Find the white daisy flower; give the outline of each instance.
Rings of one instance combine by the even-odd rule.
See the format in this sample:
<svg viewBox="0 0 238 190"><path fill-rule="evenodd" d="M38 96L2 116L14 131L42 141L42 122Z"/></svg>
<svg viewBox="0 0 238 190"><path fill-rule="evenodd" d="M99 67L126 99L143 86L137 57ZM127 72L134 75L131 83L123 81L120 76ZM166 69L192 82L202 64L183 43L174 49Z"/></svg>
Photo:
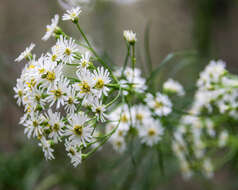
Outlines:
<svg viewBox="0 0 238 190"><path fill-rule="evenodd" d="M177 94L179 96L184 96L185 94L183 86L178 82L173 80L174 79L169 79L164 83L163 88L166 92L169 92Z"/></svg>
<svg viewBox="0 0 238 190"><path fill-rule="evenodd" d="M101 120L101 122L105 122L108 116L107 115L105 112L106 110L105 105L102 104L102 100L101 102L98 98L94 98L94 101L92 103L92 108L91 108L94 113L96 114L97 118L97 120Z"/></svg>
<svg viewBox="0 0 238 190"><path fill-rule="evenodd" d="M72 38L68 39L67 39L62 36L61 35L59 40L58 38L57 45L58 49L59 47L59 51L60 57L63 63L67 63L71 64L75 59L74 56L77 51L78 53L78 47L74 40Z"/></svg>
<svg viewBox="0 0 238 190"><path fill-rule="evenodd" d="M34 43L31 43L30 46L25 49L15 60L15 62L19 62L23 60L24 59L30 59L31 55L32 57L31 51L34 49L35 45Z"/></svg>
<svg viewBox="0 0 238 190"><path fill-rule="evenodd" d="M81 163L82 159L82 154L80 149L79 151L79 146L66 139L65 142L66 151L68 152L67 154L70 158L71 159L71 163L72 163L74 167L76 167Z"/></svg>
<svg viewBox="0 0 238 190"><path fill-rule="evenodd" d="M27 95L27 100L25 101L26 103L31 105L33 109L37 108L38 105L42 107L43 109L46 103L46 101L43 97L44 91L44 89L40 88L42 89L39 89L35 87L31 90L33 91L29 91Z"/></svg>
<svg viewBox="0 0 238 190"><path fill-rule="evenodd" d="M93 77L94 75L95 85L95 89L97 89L99 93L98 96L100 97L103 93L106 97L108 94L109 88L105 86L110 83L111 79L110 80L110 75L107 69L103 70L105 69L102 67L100 67L96 70L94 70L94 74Z"/></svg>
<svg viewBox="0 0 238 190"><path fill-rule="evenodd" d="M62 74L62 70L63 66L62 64L58 64L58 65L54 62L50 62L46 59L44 58L38 62L39 64L37 68L37 71L40 76L39 80L37 81L39 85L40 84L42 85L40 86L47 88L48 90L54 86L61 78Z"/></svg>
<svg viewBox="0 0 238 190"><path fill-rule="evenodd" d="M50 160L54 159L54 154L53 156L54 149L51 148L51 141L47 140L46 139L45 137L41 137L40 141L39 146L43 148L42 149L44 153L45 158L46 160Z"/></svg>
<svg viewBox="0 0 238 190"><path fill-rule="evenodd" d="M120 153L123 153L126 149L126 143L124 139L124 138L118 136L116 137L111 139L111 142L113 146L114 150L115 150Z"/></svg>
<svg viewBox="0 0 238 190"><path fill-rule="evenodd" d="M80 66L76 67L79 69L84 68L88 68L91 64L92 66L92 62L90 62L91 55L90 52L86 51L85 53L81 55L80 64L79 62Z"/></svg>
<svg viewBox="0 0 238 190"><path fill-rule="evenodd" d="M125 39L128 43L133 44L137 41L136 37L136 33L135 33L131 30L125 30L123 33L123 35Z"/></svg>
<svg viewBox="0 0 238 190"><path fill-rule="evenodd" d="M172 104L168 96L162 94L158 92L157 91L155 98L153 95L149 94L147 94L146 101L147 105L152 109L153 109L156 115L161 116L166 116L171 113L172 109Z"/></svg>
<svg viewBox="0 0 238 190"><path fill-rule="evenodd" d="M48 91L48 95L49 95L46 99L47 103L48 101L50 105L50 107L54 105L56 102L56 108L58 109L62 104L62 106L64 105L66 100L67 100L67 94L69 82L70 81L63 77L62 76L61 80L57 81L52 88Z"/></svg>
<svg viewBox="0 0 238 190"><path fill-rule="evenodd" d="M146 123L151 117L151 113L148 107L141 104L137 105L133 107L132 106L131 112L133 120L133 126L134 124L136 128L139 128L143 125L147 125Z"/></svg>
<svg viewBox="0 0 238 190"><path fill-rule="evenodd" d="M112 112L110 114L108 117L109 120L114 121L115 121L115 125L117 125L120 119L120 123L118 127L119 128L122 130L127 131L129 130L132 120L131 115L129 111L129 109L127 105L123 105L121 106L120 106ZM121 115L121 119L120 117Z"/></svg>
<svg viewBox="0 0 238 190"><path fill-rule="evenodd" d="M151 119L147 121L147 124L140 128L139 129L139 137L141 138L141 142L144 143L149 146L154 146L152 145L159 143L157 142L161 140L161 136L163 135L163 131L164 131L162 127L160 121Z"/></svg>
<svg viewBox="0 0 238 190"><path fill-rule="evenodd" d="M42 136L43 130L42 125L41 127L41 123L45 120L44 119L43 115L38 113L39 112L31 112L29 115L29 116L25 122L23 124L24 127L25 125L24 134L26 134L28 138L33 137L38 137Z"/></svg>
<svg viewBox="0 0 238 190"><path fill-rule="evenodd" d="M65 14L63 15L62 20L70 20L74 22L78 20L78 17L81 12L81 11L80 7L77 7L70 10L67 10Z"/></svg>
<svg viewBox="0 0 238 190"><path fill-rule="evenodd" d="M48 52L46 55L46 59L50 62L56 62L60 61L60 55L59 46L55 45L57 46L53 46L51 49L51 53Z"/></svg>
<svg viewBox="0 0 238 190"><path fill-rule="evenodd" d="M79 104L79 100L78 102L76 91L75 88L71 87L69 87L67 93L67 95L65 103L65 109L67 113L71 114L75 112L77 107L75 107Z"/></svg>
<svg viewBox="0 0 238 190"><path fill-rule="evenodd" d="M85 68L76 73L78 78L81 82L75 84L75 88L79 91L79 97L86 99L95 94L96 90L94 88L96 81L95 82L94 77L90 71Z"/></svg>
<svg viewBox="0 0 238 190"><path fill-rule="evenodd" d="M22 79L17 79L17 82L16 87L13 88L16 94L14 96L15 99L17 99L17 103L20 107L21 104L23 104L24 88L24 81L23 83Z"/></svg>
<svg viewBox="0 0 238 190"><path fill-rule="evenodd" d="M53 113L51 109L49 109L47 114L46 117L47 118L50 129L49 138L52 139L53 139L54 143L57 143L62 140L60 139L63 135L63 130L64 124L62 120L59 112L57 112Z"/></svg>
<svg viewBox="0 0 238 190"><path fill-rule="evenodd" d="M69 125L67 125L67 129L65 131L65 136L69 136L69 140L73 142L72 143L79 146L82 143L86 148L86 143L89 142L91 142L92 136L91 136L93 129L91 126L86 125L86 122L90 120L89 119L84 113L80 112L81 113L73 114L72 116L69 120Z"/></svg>
<svg viewBox="0 0 238 190"><path fill-rule="evenodd" d="M59 19L59 15L57 13L54 17L54 18L51 19L51 24L46 26L46 32L44 36L43 35L42 40L46 41L47 40L51 37L56 30L58 26Z"/></svg>

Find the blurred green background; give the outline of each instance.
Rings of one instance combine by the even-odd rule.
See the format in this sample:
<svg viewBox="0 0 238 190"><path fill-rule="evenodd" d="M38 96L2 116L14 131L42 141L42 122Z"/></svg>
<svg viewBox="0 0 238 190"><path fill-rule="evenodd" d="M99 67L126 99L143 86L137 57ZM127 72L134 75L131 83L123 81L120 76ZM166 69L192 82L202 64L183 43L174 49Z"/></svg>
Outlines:
<svg viewBox="0 0 238 190"><path fill-rule="evenodd" d="M165 160L165 172L163 176L159 169L156 152L150 151L137 151L138 144L131 145L129 151L122 155L115 154L110 145L106 145L103 150L97 153L78 168L73 169L63 150L57 150L56 160L50 161L45 161L42 153L36 142L27 140L23 133L23 128L19 126L18 121L24 110L17 107L13 96L13 87L24 65L14 63L14 60L21 51L33 41L37 46L34 51L39 56L46 51L55 41L42 42L41 38L45 31L45 25L50 23L51 17L57 13L62 15L63 11L56 0L0 0L0 129L0 190L62 190L121 189L125 190L130 189L155 189L176 190L191 189L195 190L206 189L226 190L233 189L238 189L237 172L232 169L232 163L219 171L212 180L206 180L202 178L194 178L189 181L184 181L179 172L175 160ZM222 59L226 61L228 69L234 73L238 73L237 55L238 43L238 25L237 21L238 15L238 1L232 0L141 0L137 3L128 5L122 5L110 2L102 2L98 1L95 7L89 10L83 10L80 20L82 26L99 52L106 58L111 60L116 65L122 65L126 51L122 35L123 30L131 29L137 33L138 42L137 49L137 57L140 67L145 68L146 56L144 49L147 44L147 33L149 37L149 44L151 57L154 69L170 52L193 50L197 52L196 56L181 56L171 61L158 78L158 85L169 76L178 79L188 89L193 86L199 72L206 65L210 59ZM81 37L70 23L61 23L62 28L77 38Z"/></svg>

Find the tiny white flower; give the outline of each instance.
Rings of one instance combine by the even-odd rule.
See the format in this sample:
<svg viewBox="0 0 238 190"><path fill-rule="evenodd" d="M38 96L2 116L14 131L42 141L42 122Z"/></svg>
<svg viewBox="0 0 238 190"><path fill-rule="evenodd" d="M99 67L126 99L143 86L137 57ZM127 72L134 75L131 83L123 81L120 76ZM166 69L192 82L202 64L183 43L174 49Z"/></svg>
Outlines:
<svg viewBox="0 0 238 190"><path fill-rule="evenodd" d="M51 141L47 140L46 139L45 137L41 137L40 141L39 146L43 148L42 149L44 153L45 158L46 160L50 160L54 159L54 154L53 156L54 149L51 148Z"/></svg>
<svg viewBox="0 0 238 190"><path fill-rule="evenodd" d="M173 80L173 79L169 79L164 83L163 88L166 92L168 92L175 93L180 96L184 96L185 94L183 87L179 82Z"/></svg>
<svg viewBox="0 0 238 190"><path fill-rule="evenodd" d="M76 145L70 141L66 139L65 143L66 151L68 152L67 154L71 159L71 163L72 163L74 167L76 167L81 163L82 159L82 155L81 150L80 150L78 145Z"/></svg>
<svg viewBox="0 0 238 190"><path fill-rule="evenodd" d="M76 21L77 20L79 15L81 12L81 11L80 7L77 7L70 10L67 10L65 14L63 15L62 20L67 20Z"/></svg>
<svg viewBox="0 0 238 190"><path fill-rule="evenodd" d="M29 116L25 122L23 124L25 127L24 132L27 136L28 138L33 137L38 137L42 136L43 132L43 128L42 128L41 124L44 120L44 119L43 115L38 113L39 112L31 112Z"/></svg>
<svg viewBox="0 0 238 190"><path fill-rule="evenodd" d="M84 113L80 112L81 113L73 114L72 116L69 120L69 125L67 125L67 129L65 131L65 136L69 136L69 140L73 143L79 146L82 143L86 148L86 143L89 142L91 142L92 137L91 134L93 130L92 126L86 125L87 120L88 122L89 120L89 119Z"/></svg>
<svg viewBox="0 0 238 190"><path fill-rule="evenodd" d="M51 24L46 26L46 32L45 34L42 38L42 40L46 41L47 40L52 36L58 26L59 19L59 15L56 14L54 17L54 18L51 19Z"/></svg>
<svg viewBox="0 0 238 190"><path fill-rule="evenodd" d="M48 93L49 96L45 99L50 103L50 107L51 106L56 103L56 108L58 109L62 104L62 107L67 99L67 94L66 94L68 90L69 80L66 80L68 79L62 77L61 80L57 81L52 88Z"/></svg>
<svg viewBox="0 0 238 190"><path fill-rule="evenodd" d="M84 68L88 68L92 63L90 61L90 56L91 58L90 52L86 51L85 53L81 55L80 64L79 62L80 66L76 67L79 69Z"/></svg>
<svg viewBox="0 0 238 190"><path fill-rule="evenodd" d="M136 128L139 128L144 125L147 125L147 119L148 121L151 117L151 113L148 107L141 104L137 105L133 107L132 106L131 112L133 120L133 126L134 124Z"/></svg>
<svg viewBox="0 0 238 190"><path fill-rule="evenodd" d="M137 41L136 37L136 33L135 33L131 30L125 30L123 33L123 35L127 42L133 44Z"/></svg>
<svg viewBox="0 0 238 190"><path fill-rule="evenodd" d="M126 143L124 139L124 138L117 136L116 138L112 138L111 140L111 144L112 142L113 147L117 152L122 153L126 150Z"/></svg>
<svg viewBox="0 0 238 190"><path fill-rule="evenodd" d="M108 94L109 88L105 86L110 83L111 79L110 79L108 70L103 68L104 67L100 67L98 68L96 69L98 70L94 70L94 75L93 75L95 82L95 89L97 89L99 93L98 96L100 97L103 93L106 97Z"/></svg>
<svg viewBox="0 0 238 190"><path fill-rule="evenodd" d="M147 94L146 101L147 105L152 109L154 110L155 114L157 114L159 116L166 116L171 113L172 109L172 104L168 96L162 94L158 92L157 91L155 98L153 95L149 94Z"/></svg>
<svg viewBox="0 0 238 190"><path fill-rule="evenodd" d="M78 102L76 91L75 88L71 87L69 87L67 93L67 95L65 103L65 108L66 112L72 114L76 111L77 107L75 107L79 104L79 100Z"/></svg>
<svg viewBox="0 0 238 190"><path fill-rule="evenodd" d="M60 116L60 113L58 112L53 113L51 109L49 109L47 114L46 117L48 119L48 123L50 128L49 138L52 139L53 139L54 143L57 143L62 140L60 139L63 135L64 130L63 132L64 122L63 124L62 120Z"/></svg>
<svg viewBox="0 0 238 190"><path fill-rule="evenodd" d="M146 125L145 125L139 129L139 136L141 139L142 143L144 143L149 146L154 146L152 145L159 143L157 142L161 140L161 136L163 135L163 131L164 131L159 121L157 120L149 119L151 120L148 120Z"/></svg>
<svg viewBox="0 0 238 190"><path fill-rule="evenodd" d="M72 38L68 39L64 38L66 37L60 36L60 39L58 39L57 44L57 45L59 49L59 51L60 57L63 63L67 63L71 64L75 59L74 57L76 52L78 52L78 47L74 40Z"/></svg>
<svg viewBox="0 0 238 190"><path fill-rule="evenodd" d="M56 62L60 61L60 51L59 46L55 45L57 46L53 46L51 49L51 53L48 52L46 55L46 59L50 62Z"/></svg>
<svg viewBox="0 0 238 190"><path fill-rule="evenodd" d="M105 113L106 110L105 105L102 104L102 100L101 102L98 98L94 98L94 101L92 103L92 110L96 115L98 120L101 120L101 122L105 122L108 116Z"/></svg>
<svg viewBox="0 0 238 190"><path fill-rule="evenodd" d="M90 71L85 68L84 68L76 73L78 78L81 82L75 84L75 88L79 91L79 96L82 98L86 99L95 94L96 90L94 89L95 83L94 77Z"/></svg>
<svg viewBox="0 0 238 190"><path fill-rule="evenodd" d="M15 60L15 62L19 62L23 60L24 59L30 59L31 55L31 51L34 49L35 45L34 43L31 43L30 46L25 49Z"/></svg>
<svg viewBox="0 0 238 190"><path fill-rule="evenodd" d="M44 89L40 88L42 89L39 89L35 87L36 88L34 88L30 91L28 92L27 99L25 102L28 104L29 104L34 108L38 107L36 106L41 106L43 109L46 103L46 101L43 97L44 91Z"/></svg>
<svg viewBox="0 0 238 190"><path fill-rule="evenodd" d="M19 106L23 103L24 89L24 83L22 79L17 79L17 82L16 87L13 88L16 94L14 95L14 99L15 98L17 99L17 103Z"/></svg>

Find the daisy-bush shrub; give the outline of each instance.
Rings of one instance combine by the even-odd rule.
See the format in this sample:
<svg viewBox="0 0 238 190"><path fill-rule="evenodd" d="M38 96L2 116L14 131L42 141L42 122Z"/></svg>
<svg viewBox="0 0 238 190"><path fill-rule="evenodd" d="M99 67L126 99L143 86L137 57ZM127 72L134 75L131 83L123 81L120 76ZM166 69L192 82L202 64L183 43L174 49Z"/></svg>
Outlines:
<svg viewBox="0 0 238 190"><path fill-rule="evenodd" d="M212 61L200 75L197 84L197 88L192 105L188 110L179 110L175 105L182 98L186 98L186 91L180 83L171 78L164 82L160 91L155 91L151 84L157 73L157 69L151 71L151 75L147 76L137 67L135 46L137 42L136 34L130 30L124 30L123 35L127 48L125 62L121 68L115 67L111 68L96 52L79 24L80 7L77 7L66 11L61 20L72 22L81 34L82 40L77 40L65 34L58 25L60 16L55 15L50 24L46 26L46 32L41 40L47 40L53 36L56 40L55 45L51 47L50 51L38 57L32 53L35 46L33 43L16 58L16 62L25 62L25 66L14 88L17 104L24 107L24 114L19 123L24 126L24 132L28 138L33 138L38 141L38 145L42 148L45 158L50 160L55 158L55 147L62 144L74 167L78 165L102 147L106 142L110 142L114 150L120 153L126 152L131 138L136 139L145 147L156 150L164 146L171 149L179 162L182 173L186 179L199 172L208 177L212 177L214 171L217 166L212 160L216 150L225 146L237 144L233 128L226 123L231 120L237 123L238 115L238 77L229 73L226 69L224 61Z"/></svg>

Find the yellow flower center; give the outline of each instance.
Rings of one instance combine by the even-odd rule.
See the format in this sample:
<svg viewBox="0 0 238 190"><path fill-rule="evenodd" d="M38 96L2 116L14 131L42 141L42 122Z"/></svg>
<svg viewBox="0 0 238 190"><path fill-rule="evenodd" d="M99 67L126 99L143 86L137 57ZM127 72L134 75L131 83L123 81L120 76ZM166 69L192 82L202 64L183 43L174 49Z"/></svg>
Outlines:
<svg viewBox="0 0 238 190"><path fill-rule="evenodd" d="M141 122L143 119L143 115L139 113L136 114L136 119Z"/></svg>
<svg viewBox="0 0 238 190"><path fill-rule="evenodd" d="M68 102L68 104L73 104L73 98L71 97L69 97Z"/></svg>
<svg viewBox="0 0 238 190"><path fill-rule="evenodd" d="M122 146L122 142L121 141L117 141L116 143L117 147L121 147Z"/></svg>
<svg viewBox="0 0 238 190"><path fill-rule="evenodd" d="M95 86L96 88L100 89L104 87L104 80L100 79L98 79Z"/></svg>
<svg viewBox="0 0 238 190"><path fill-rule="evenodd" d="M59 131L60 127L61 126L57 123L55 123L53 127L54 132L55 131Z"/></svg>
<svg viewBox="0 0 238 190"><path fill-rule="evenodd" d="M31 64L32 65L29 65L28 69L34 69L35 67L35 66Z"/></svg>
<svg viewBox="0 0 238 190"><path fill-rule="evenodd" d="M61 96L62 96L62 91L59 89L55 90L52 90L53 94L54 92L55 97L57 97L57 98Z"/></svg>
<svg viewBox="0 0 238 190"><path fill-rule="evenodd" d="M70 148L69 151L74 157L75 153L75 152L73 148Z"/></svg>
<svg viewBox="0 0 238 190"><path fill-rule="evenodd" d="M96 109L96 113L100 114L102 110L101 111L101 107L97 107Z"/></svg>
<svg viewBox="0 0 238 190"><path fill-rule="evenodd" d="M65 49L65 54L69 56L70 54L71 56L71 50L68 48Z"/></svg>
<svg viewBox="0 0 238 190"><path fill-rule="evenodd" d="M126 115L124 113L121 117L121 122L126 123L128 122L128 119Z"/></svg>
<svg viewBox="0 0 238 190"><path fill-rule="evenodd" d="M73 127L75 128L73 130L76 135L82 136L83 130L83 126L77 125Z"/></svg>
<svg viewBox="0 0 238 190"><path fill-rule="evenodd" d="M38 122L37 121L33 121L33 123L32 123L34 127L37 127L38 126Z"/></svg>
<svg viewBox="0 0 238 190"><path fill-rule="evenodd" d="M35 79L31 79L31 81L30 82L26 82L26 83L30 89L31 88L34 87L36 83Z"/></svg>
<svg viewBox="0 0 238 190"><path fill-rule="evenodd" d="M23 94L22 90L19 90L18 93L19 97L22 97L23 95Z"/></svg>
<svg viewBox="0 0 238 190"><path fill-rule="evenodd" d="M51 81L55 80L55 73L48 71L46 77L47 80Z"/></svg>
<svg viewBox="0 0 238 190"><path fill-rule="evenodd" d="M43 67L42 69L38 69L39 73L42 74L46 71L45 70Z"/></svg>
<svg viewBox="0 0 238 190"><path fill-rule="evenodd" d="M78 85L82 86L81 87L81 93L88 93L92 90L91 89L88 83L84 81Z"/></svg>
<svg viewBox="0 0 238 190"><path fill-rule="evenodd" d="M41 96L40 95L36 95L35 98L36 101L39 102L41 98Z"/></svg>
<svg viewBox="0 0 238 190"><path fill-rule="evenodd" d="M151 129L148 130L148 134L149 136L153 136L157 133L156 132L155 130L151 128Z"/></svg>
<svg viewBox="0 0 238 190"><path fill-rule="evenodd" d="M154 105L155 109L158 109L164 106L163 102L157 101L156 99L155 103L155 107Z"/></svg>
<svg viewBox="0 0 238 190"><path fill-rule="evenodd" d="M52 59L53 62L55 62L57 58L58 57L54 54L53 54L51 59Z"/></svg>

